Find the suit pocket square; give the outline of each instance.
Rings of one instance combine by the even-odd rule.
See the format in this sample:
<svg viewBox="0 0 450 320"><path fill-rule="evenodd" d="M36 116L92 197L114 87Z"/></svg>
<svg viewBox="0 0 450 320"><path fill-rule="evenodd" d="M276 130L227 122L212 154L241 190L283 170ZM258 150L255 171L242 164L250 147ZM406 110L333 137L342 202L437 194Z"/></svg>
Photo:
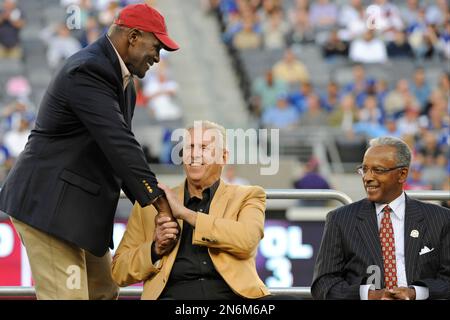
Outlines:
<svg viewBox="0 0 450 320"><path fill-rule="evenodd" d="M419 253L419 255L423 255L433 251L434 249L435 248L431 248L431 249L426 246L424 246Z"/></svg>

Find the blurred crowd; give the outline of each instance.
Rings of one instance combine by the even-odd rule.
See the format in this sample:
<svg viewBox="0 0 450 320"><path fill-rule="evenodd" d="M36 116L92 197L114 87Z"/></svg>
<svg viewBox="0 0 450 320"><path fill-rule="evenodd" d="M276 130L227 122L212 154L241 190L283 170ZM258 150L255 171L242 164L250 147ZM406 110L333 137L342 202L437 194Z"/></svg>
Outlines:
<svg viewBox="0 0 450 320"><path fill-rule="evenodd" d="M342 0L338 1L324 0L311 1L304 0L210 0L211 6L219 10L226 26L223 36L225 41L231 43L238 49L263 48L268 49L282 48L301 43L314 43L320 45L326 58L338 55L348 56L352 61L365 63L384 62L390 57L414 57L418 59L430 58L434 55L444 58L450 58L450 50L449 46L450 36L449 8L446 0L423 1L417 0L396 1L380 0L367 1L361 0Z"/></svg>
<svg viewBox="0 0 450 320"><path fill-rule="evenodd" d="M447 1L432 1L342 0L338 1L320 0L205 0L211 10L218 14L223 25L222 37L225 44L239 51L254 50L282 50L282 58L272 65L268 65L263 76L251 79L250 111L258 120L260 126L293 130L308 126L341 129L348 140L368 139L382 135L392 135L405 139L414 151L415 156L408 188L423 189L440 189L448 180L450 168L449 161L449 97L450 83L448 69L450 54L450 21ZM105 32L122 6L141 0L46 0L49 4L54 2L66 15L53 19L38 32L39 40L45 44L46 68L53 71L69 56L94 41ZM26 73L22 72L5 80L3 90L0 94L0 163L4 174L8 171L24 144L34 122L39 101L31 99L34 88ZM170 129L179 126L183 113L176 97L178 85L171 75L171 68L163 50L160 64L153 67L144 79L135 79L137 94L137 106L148 114L150 123L162 125L162 156L148 155L152 162L170 163ZM23 63L27 48L21 41L20 33L27 25L27 18L42 13L31 12L30 2L23 0L2 0L0 11L0 66L16 62ZM351 63L352 80L344 83L332 79L325 86L314 83L311 79L312 66L298 53L297 46L315 46L321 50L323 64L331 64L343 59ZM367 65L382 64L396 59L409 60L416 65L414 72L407 77L394 82L388 78L374 77L367 72ZM427 61L437 61L442 64L442 73L435 79L430 79L423 64ZM79 14L76 28L68 23L68 15L74 7Z"/></svg>
<svg viewBox="0 0 450 320"><path fill-rule="evenodd" d="M449 158L450 110L449 98L450 86L450 75L448 71L450 55L450 18L449 7L446 1L421 1L417 0L399 1L378 0L370 1L357 0L339 1L320 0L316 1L300 0L213 0L209 3L223 24L223 39L226 44L239 52L250 50L283 50L283 57L273 65L268 65L265 75L251 79L250 111L258 118L261 127L293 130L306 127L336 128L341 129L348 141L359 141L385 135L400 137L409 143L415 154L407 189L448 189L450 170ZM312 82L310 61L302 60L301 50L296 49L305 46L314 46L320 48L323 64L331 64L338 59L344 59L351 70L352 80L344 84L332 79L324 87ZM372 77L366 70L368 66L376 64L383 65L388 61L409 60L416 66L412 74L395 82L386 77ZM438 79L428 79L424 63L431 60L443 65Z"/></svg>
<svg viewBox="0 0 450 320"><path fill-rule="evenodd" d="M28 73L24 71L27 58L27 48L21 38L21 33L27 25L27 17L32 17L36 20L36 15L42 15L40 21L45 21L45 27L38 31L36 40L41 42L45 47L45 57L46 65L41 67L54 72L62 62L76 52L90 44L107 32L119 10L127 4L142 2L137 0L48 0L49 11L33 11L35 4L25 0L2 0L0 4L0 72L9 65L18 64L18 71L3 79L5 87L0 93L0 181L2 181L26 143L28 135L33 128L38 106L40 102L33 99L33 86L30 80L33 70ZM161 145L167 144L168 139L171 128L178 125L182 118L182 110L176 99L178 85L171 75L171 69L164 50L161 50L161 63L152 67L143 80L134 77L137 94L137 108L141 108L148 117L144 124L156 124L163 127ZM150 153L150 147L146 146L149 161L153 162L170 163L170 158L164 151L162 158ZM52 13L61 15L57 17L47 17ZM41 83L44 89L48 83ZM150 5L153 1L147 1ZM36 54L32 52L28 56Z"/></svg>

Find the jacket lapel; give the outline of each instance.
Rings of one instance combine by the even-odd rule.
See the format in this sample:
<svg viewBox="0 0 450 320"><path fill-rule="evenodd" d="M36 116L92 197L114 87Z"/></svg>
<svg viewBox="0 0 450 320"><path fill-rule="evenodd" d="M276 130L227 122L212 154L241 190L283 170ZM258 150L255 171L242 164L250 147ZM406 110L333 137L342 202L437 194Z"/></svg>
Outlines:
<svg viewBox="0 0 450 320"><path fill-rule="evenodd" d="M420 266L418 262L419 253L426 231L426 226L423 222L424 218L416 201L406 197L405 212L405 222L404 237L405 245L405 261L406 275L408 284L417 279L420 273ZM412 237L411 234L413 230L418 232L418 237Z"/></svg>
<svg viewBox="0 0 450 320"><path fill-rule="evenodd" d="M359 221L357 223L357 228L371 258L375 265L380 266L382 273L383 271L383 263L381 247L377 220L375 207L369 200L365 199L362 204L361 209L357 216ZM384 287L384 277L382 277L382 287Z"/></svg>
<svg viewBox="0 0 450 320"><path fill-rule="evenodd" d="M172 267L175 261L180 244L180 241L177 241L177 243L175 247L172 251L168 256L164 256L163 259L167 259L165 261L163 260L170 268L166 268L166 276L167 280L169 278ZM184 181L181 185L177 186L174 190L177 195L178 200L182 202L183 204L184 198ZM183 220L181 219L177 219L177 221L180 227L180 232L182 232L183 226Z"/></svg>
<svg viewBox="0 0 450 320"><path fill-rule="evenodd" d="M120 108L126 122L131 130L131 123L132 115L134 111L135 97L135 93L134 84L131 77L130 83L124 92L123 87L122 73L119 60L115 51L111 43L106 35L99 39L97 43L102 47L105 54L108 58L113 66L115 78L118 90L119 102ZM132 86L129 85L132 84Z"/></svg>
<svg viewBox="0 0 450 320"><path fill-rule="evenodd" d="M227 204L230 198L230 195L228 185L221 179L218 187L211 203L210 207L209 214L214 216L217 217L222 217L224 216L224 212L227 206Z"/></svg>
<svg viewBox="0 0 450 320"><path fill-rule="evenodd" d="M134 111L135 101L136 97L133 78L132 76L125 90L124 95L124 103L123 105L125 106L123 110L125 120L127 123L130 129L131 129L132 123L132 119Z"/></svg>

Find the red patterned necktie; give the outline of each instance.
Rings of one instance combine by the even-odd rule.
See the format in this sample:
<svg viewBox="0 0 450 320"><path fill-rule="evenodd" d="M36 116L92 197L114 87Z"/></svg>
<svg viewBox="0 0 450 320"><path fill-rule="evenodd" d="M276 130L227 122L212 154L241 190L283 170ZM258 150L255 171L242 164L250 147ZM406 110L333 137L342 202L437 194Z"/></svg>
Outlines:
<svg viewBox="0 0 450 320"><path fill-rule="evenodd" d="M384 215L381 222L380 233L380 238L383 257L384 269L384 275L385 285L386 289L391 289L397 286L397 270L396 265L395 246L395 242L393 228L391 219L390 215L392 210L388 205L383 208Z"/></svg>

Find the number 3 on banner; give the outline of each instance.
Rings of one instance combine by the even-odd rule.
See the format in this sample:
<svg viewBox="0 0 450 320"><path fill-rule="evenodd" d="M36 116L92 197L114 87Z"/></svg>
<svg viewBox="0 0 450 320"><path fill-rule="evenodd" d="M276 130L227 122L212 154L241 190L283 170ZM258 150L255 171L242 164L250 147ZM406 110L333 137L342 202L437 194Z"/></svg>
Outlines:
<svg viewBox="0 0 450 320"><path fill-rule="evenodd" d="M266 285L270 287L291 287L293 283L293 276L291 272L291 267L292 265L289 259L284 257L279 257L277 258L272 258L267 260L266 265L266 269L273 271L273 276L268 277L266 280Z"/></svg>

